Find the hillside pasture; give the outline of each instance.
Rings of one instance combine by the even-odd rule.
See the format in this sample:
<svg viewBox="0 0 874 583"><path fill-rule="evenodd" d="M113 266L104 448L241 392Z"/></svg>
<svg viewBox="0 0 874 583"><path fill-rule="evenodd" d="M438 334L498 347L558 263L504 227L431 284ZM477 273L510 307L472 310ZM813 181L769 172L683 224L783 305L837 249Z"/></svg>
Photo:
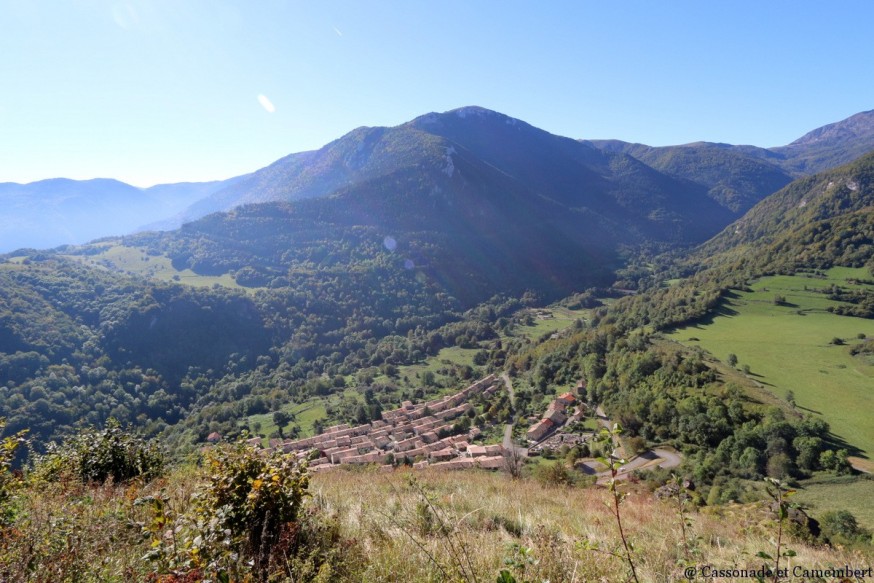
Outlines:
<svg viewBox="0 0 874 583"><path fill-rule="evenodd" d="M874 507L871 503L874 498L874 480L869 477L855 477L847 476L835 477L831 476L803 481L795 496L794 501L801 504L813 517L821 517L825 512L849 509L862 527L874 531Z"/></svg>
<svg viewBox="0 0 874 583"><path fill-rule="evenodd" d="M666 336L689 346L699 346L724 362L733 354L737 357L737 368L749 367L749 377L782 400L791 391L799 411L821 416L829 423L836 438L870 458L874 453L874 423L870 422L874 406L874 366L868 358L850 355L852 346L861 342L860 336L874 337L874 320L830 314L826 308L840 304L819 291L834 284L847 289L874 288L866 283L849 283L847 279L870 280L870 275L863 269L835 268L822 275L773 276L760 279L751 286L752 291L732 291L714 316L706 321L676 329Z"/></svg>
<svg viewBox="0 0 874 583"><path fill-rule="evenodd" d="M87 265L101 267L111 270L169 282L173 281L179 283L199 287L211 287L217 284L223 287L246 290L252 290L257 289L240 286L230 275L213 276L201 275L189 269L181 270L174 268L170 259L163 255L150 255L141 248L127 246L110 242L101 242L89 246L100 251L94 253L65 255L65 257L78 261Z"/></svg>
<svg viewBox="0 0 874 583"><path fill-rule="evenodd" d="M526 337L533 340L539 339L545 335L560 332L570 327L578 320L589 318L590 310L585 309L573 310L560 306L552 306L552 307L533 310L533 315L532 323L519 325L514 330L514 334Z"/></svg>

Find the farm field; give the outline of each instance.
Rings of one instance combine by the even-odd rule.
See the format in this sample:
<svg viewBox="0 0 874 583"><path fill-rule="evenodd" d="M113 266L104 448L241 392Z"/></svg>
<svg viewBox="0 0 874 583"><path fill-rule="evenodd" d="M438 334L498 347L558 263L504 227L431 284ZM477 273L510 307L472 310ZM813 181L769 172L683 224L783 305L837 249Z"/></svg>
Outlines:
<svg viewBox="0 0 874 583"><path fill-rule="evenodd" d="M698 346L725 362L731 353L737 356L737 368L749 366L749 377L782 400L790 390L800 410L820 415L830 424L833 434L870 459L874 454L874 423L870 420L874 407L874 363L870 357L851 355L850 349L861 341L861 335L874 338L874 320L832 314L825 309L839 304L818 291L833 284L849 289L860 289L867 284L849 284L848 279L871 279L865 269L835 268L818 277L802 275L765 277L753 284L751 292L733 291L714 317L708 321L674 330L666 337L689 346ZM786 299L780 306L774 301L777 295Z"/></svg>

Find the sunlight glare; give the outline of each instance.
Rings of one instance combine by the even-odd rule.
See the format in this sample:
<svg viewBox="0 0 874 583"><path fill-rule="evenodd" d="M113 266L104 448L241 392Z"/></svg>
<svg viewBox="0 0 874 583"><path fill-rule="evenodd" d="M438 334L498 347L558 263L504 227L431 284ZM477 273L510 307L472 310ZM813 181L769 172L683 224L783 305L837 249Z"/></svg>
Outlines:
<svg viewBox="0 0 874 583"><path fill-rule="evenodd" d="M270 113L274 113L276 109L273 103L263 94L259 94L257 97L258 101L266 111Z"/></svg>

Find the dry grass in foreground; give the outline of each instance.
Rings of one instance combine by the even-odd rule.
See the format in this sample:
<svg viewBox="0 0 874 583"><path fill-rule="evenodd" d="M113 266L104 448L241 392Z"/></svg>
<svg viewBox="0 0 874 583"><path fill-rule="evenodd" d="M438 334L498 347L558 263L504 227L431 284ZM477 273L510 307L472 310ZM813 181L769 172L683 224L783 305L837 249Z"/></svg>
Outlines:
<svg viewBox="0 0 874 583"><path fill-rule="evenodd" d="M508 569L518 581L624 581L631 573L621 554L617 526L608 506L612 500L606 488L547 487L534 480L511 481L506 475L482 472L395 472L391 474L340 471L315 476L311 488L315 502L340 521L342 532L362 546L368 561L361 575L364 581L495 581L501 569ZM648 491L635 487L621 507L623 526L634 547L633 556L640 581L684 581L686 567L711 565L723 568L759 568L766 561L756 556L760 551L773 555L777 529L774 516L764 504L722 507L689 514L684 540L677 500L658 501ZM870 553L816 546L789 536L788 545L798 555L781 561L781 566L817 568L852 566L865 569L874 562ZM783 581L810 581L810 577L789 577Z"/></svg>
<svg viewBox="0 0 874 583"><path fill-rule="evenodd" d="M449 582L464 581L495 582L504 569L519 582L621 582L631 575L608 503L612 500L606 488L551 487L530 479L513 481L505 474L481 472L397 471L389 474L363 469L355 471L337 471L313 476L305 507L312 524L334 525L336 534L314 570L304 574L297 567L285 581ZM46 582L80 582L199 581L203 579L159 576L143 558L151 549L138 524L149 521L149 513L134 500L163 491L181 513L190 501L190 495L204 480L203 469L178 470L145 486L85 486L73 483L42 484L22 491L16 524L0 532L0 579L3 583ZM640 582L684 581L687 566L760 567L764 560L755 556L761 551L774 555L775 520L765 504L706 508L700 512L688 512L688 523L683 525L676 500L657 501L644 487L629 485L629 495L621 507L623 526L634 549L632 555ZM809 568L844 567L866 568L874 562L871 552L818 546L789 535L783 544L798 554L780 563ZM781 581L810 581L803 577L790 577ZM697 578L714 581L734 580Z"/></svg>

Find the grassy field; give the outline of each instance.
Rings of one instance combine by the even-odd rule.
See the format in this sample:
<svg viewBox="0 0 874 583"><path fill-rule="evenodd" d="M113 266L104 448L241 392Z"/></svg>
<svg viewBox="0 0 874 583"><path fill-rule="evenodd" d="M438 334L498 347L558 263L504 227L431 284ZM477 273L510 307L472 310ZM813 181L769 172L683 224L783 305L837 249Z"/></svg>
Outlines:
<svg viewBox="0 0 874 583"><path fill-rule="evenodd" d="M325 397L313 397L303 403L287 404L281 410L292 415L295 420L282 429L287 433L293 427L299 427L301 437L307 437L315 434L314 425L316 421L324 420L328 426L335 423L327 421L328 415L327 410L329 406L336 406L344 399L349 399L360 402L365 402L360 392L352 388L348 388L344 390ZM256 432L262 435L269 436L275 433L278 429L273 420L273 413L250 415L247 420L250 428L260 427Z"/></svg>
<svg viewBox="0 0 874 583"><path fill-rule="evenodd" d="M326 400L319 398L315 398L302 403L283 407L283 411L294 415L295 421L283 430L287 430L291 426L297 425L300 429L302 437L310 436L314 434L313 426L316 421L327 417L326 406ZM272 418L272 413L253 415L248 418L249 427L253 428L257 423L260 427L259 433L268 436L273 434L278 429Z"/></svg>
<svg viewBox="0 0 874 583"><path fill-rule="evenodd" d="M92 246L104 248L102 252L92 255L69 255L65 257L93 266L100 266L110 269L165 281L171 281L199 287L210 287L216 284L226 287L250 291L256 289L239 286L230 275L214 276L199 275L189 269L179 271L173 267L169 258L165 256L149 256L142 249L110 243L100 243Z"/></svg>
<svg viewBox="0 0 874 583"><path fill-rule="evenodd" d="M763 278L752 286L753 292L733 292L712 320L676 330L666 336L689 346L699 346L725 362L730 353L738 357L737 367L750 366L750 377L781 399L792 390L799 409L819 415L829 422L835 436L865 453L869 458L874 457L874 425L870 416L874 408L874 365L867 359L850 355L850 347L859 342L858 335L874 336L874 321L831 314L825 308L838 304L815 290L834 284L849 288L860 288L847 283L848 278L871 279L864 269L836 268L827 272L825 279L800 276L779 276ZM777 295L785 297L784 305L777 305L774 300ZM846 345L833 345L834 338L840 338Z"/></svg>
<svg viewBox="0 0 874 583"><path fill-rule="evenodd" d="M554 307L537 309L536 311L539 315L534 317L532 325L523 325L519 326L515 329L515 333L532 339L537 339L548 333L555 333L566 329L573 325L578 319L587 319L589 316L589 310L572 310L559 306Z"/></svg>
<svg viewBox="0 0 874 583"><path fill-rule="evenodd" d="M451 375L451 371L458 367L468 366L476 368L473 362L474 356L481 348L463 348L454 346L441 349L436 356L430 357L420 363L399 366L397 375L392 379L382 374L374 378L374 382L389 383L396 385L402 389L424 388L429 397L435 396L449 392L455 387L464 384L468 381L459 381ZM433 373L436 386L425 387L422 381L426 372Z"/></svg>
<svg viewBox="0 0 874 583"><path fill-rule="evenodd" d="M831 477L809 480L802 483L793 500L809 509L810 515L821 516L824 512L849 509L857 519L860 525L874 532L874 506L871 502L874 498L874 479L847 476L841 477Z"/></svg>

